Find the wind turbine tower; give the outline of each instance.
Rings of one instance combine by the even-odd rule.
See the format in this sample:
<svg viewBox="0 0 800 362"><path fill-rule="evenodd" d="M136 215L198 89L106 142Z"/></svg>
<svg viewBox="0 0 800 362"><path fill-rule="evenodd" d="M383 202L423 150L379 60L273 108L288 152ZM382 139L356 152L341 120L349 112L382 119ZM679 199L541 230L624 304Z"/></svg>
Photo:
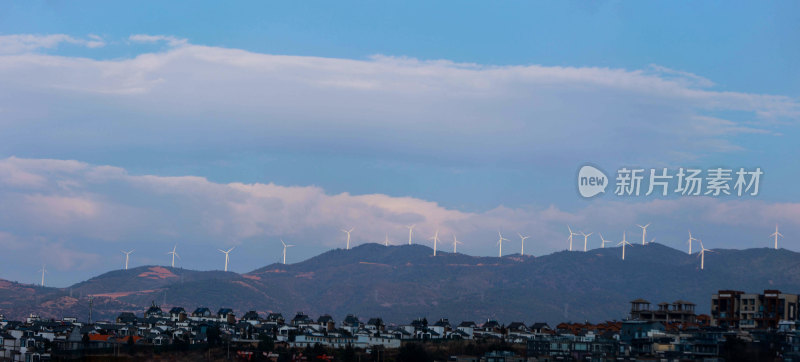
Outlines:
<svg viewBox="0 0 800 362"><path fill-rule="evenodd" d="M569 235L568 239L569 243L569 251L572 251L573 240L573 236L576 236L580 234L578 234L573 232L570 227L568 224Z"/></svg>
<svg viewBox="0 0 800 362"><path fill-rule="evenodd" d="M599 235L601 239L601 248L604 248L606 243L609 243L613 241L611 241L605 240L600 232Z"/></svg>
<svg viewBox="0 0 800 362"><path fill-rule="evenodd" d="M776 224L775 232L769 236L774 237L774 247L777 251L778 247L778 237L783 237L783 236L778 230L778 224Z"/></svg>
<svg viewBox="0 0 800 362"><path fill-rule="evenodd" d="M697 241L699 239L693 238L691 231L689 229L689 238L687 242L689 246L689 253L691 256L692 252L692 243L693 241Z"/></svg>
<svg viewBox="0 0 800 362"><path fill-rule="evenodd" d="M623 236L623 240L619 243L616 245L622 245L622 260L625 260L625 251L626 245L633 245L626 241L626 234L624 231Z"/></svg>
<svg viewBox="0 0 800 362"><path fill-rule="evenodd" d="M225 264L224 271L228 272L229 254L235 247L233 247L226 251L221 249L218 249L220 252L225 254Z"/></svg>
<svg viewBox="0 0 800 362"><path fill-rule="evenodd" d="M453 253L456 254L457 252L457 245L459 244L463 244L462 242L458 241L455 234L453 236L453 248L454 246Z"/></svg>
<svg viewBox="0 0 800 362"><path fill-rule="evenodd" d="M643 232L642 233L642 245L646 245L646 235L647 227L649 227L651 223L649 223L643 226L637 224L638 227L642 228Z"/></svg>
<svg viewBox="0 0 800 362"><path fill-rule="evenodd" d="M408 245L411 245L412 243L413 230L415 226L416 225L412 225L414 224L405 227L409 229L409 234Z"/></svg>
<svg viewBox="0 0 800 362"><path fill-rule="evenodd" d="M176 257L180 258L178 254L176 253L176 249L177 245L175 245L172 251L167 253L168 255L172 255L171 266L172 267L174 268L175 260Z"/></svg>
<svg viewBox="0 0 800 362"><path fill-rule="evenodd" d="M526 239L530 237L531 236L524 236L520 233L518 233L519 236L521 240L521 252L520 254L524 256L524 243Z"/></svg>
<svg viewBox="0 0 800 362"><path fill-rule="evenodd" d="M594 233L592 233L586 234L582 232L581 231L581 235L585 236L584 237L584 252L588 251L587 250L588 242L588 237Z"/></svg>
<svg viewBox="0 0 800 362"><path fill-rule="evenodd" d="M713 252L712 250L704 248L704 247L701 240L696 240L700 243L701 249L699 255L701 259L701 270L705 269L704 268L704 258L705 252Z"/></svg>
<svg viewBox="0 0 800 362"><path fill-rule="evenodd" d="M44 287L45 277L46 269L46 265L43 264L43 266L41 270L41 286Z"/></svg>
<svg viewBox="0 0 800 362"><path fill-rule="evenodd" d="M346 250L349 250L350 246L350 244L351 232L355 229L353 228L352 228L348 230L342 229L341 231L347 234L346 246Z"/></svg>
<svg viewBox="0 0 800 362"><path fill-rule="evenodd" d="M285 266L286 262L286 256L287 248L295 246L296 245L287 245L281 238L281 242L283 245L283 263Z"/></svg>
<svg viewBox="0 0 800 362"><path fill-rule="evenodd" d="M136 249L131 249L133 250L127 251L127 252L123 250L122 253L124 253L126 255L125 260L125 270L128 270L129 260L129 255Z"/></svg>
<svg viewBox="0 0 800 362"><path fill-rule="evenodd" d="M437 250L438 236L439 230L437 229L433 237L429 238L434 241L433 250L433 256L436 256L437 252Z"/></svg>
<svg viewBox="0 0 800 362"><path fill-rule="evenodd" d="M509 239L504 238L500 232L501 231L498 231L499 239L497 244L499 247L499 253L498 257L502 257L502 242L505 241L509 241Z"/></svg>

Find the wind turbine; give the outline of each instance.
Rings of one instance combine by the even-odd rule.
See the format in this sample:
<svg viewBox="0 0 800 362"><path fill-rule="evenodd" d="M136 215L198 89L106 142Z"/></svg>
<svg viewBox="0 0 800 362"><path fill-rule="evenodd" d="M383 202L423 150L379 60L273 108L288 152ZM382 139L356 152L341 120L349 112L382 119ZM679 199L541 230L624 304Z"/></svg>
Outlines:
<svg viewBox="0 0 800 362"><path fill-rule="evenodd" d="M462 242L458 241L455 234L453 236L453 248L454 246L453 253L456 254L457 252L457 245L459 244L463 244Z"/></svg>
<svg viewBox="0 0 800 362"><path fill-rule="evenodd" d="M521 240L521 255L525 256L524 255L524 241L531 236L524 236L520 233L518 233L519 236Z"/></svg>
<svg viewBox="0 0 800 362"><path fill-rule="evenodd" d="M637 224L638 227L642 228L643 231L642 236L642 245L646 245L646 233L647 227L649 227L651 223L649 223L643 226Z"/></svg>
<svg viewBox="0 0 800 362"><path fill-rule="evenodd" d="M388 247L389 246L388 231L385 235L384 246Z"/></svg>
<svg viewBox="0 0 800 362"><path fill-rule="evenodd" d="M408 245L411 245L412 242L413 230L415 226L414 224L410 225L405 227L409 229L409 234Z"/></svg>
<svg viewBox="0 0 800 362"><path fill-rule="evenodd" d="M224 271L228 272L229 254L235 247L233 247L226 251L225 251L221 249L218 249L220 252L225 254L225 266Z"/></svg>
<svg viewBox="0 0 800 362"><path fill-rule="evenodd" d="M778 247L778 236L783 237L783 236L778 230L778 224L776 224L776 228L774 233L769 236L774 237L775 241L774 242L774 247L777 251Z"/></svg>
<svg viewBox="0 0 800 362"><path fill-rule="evenodd" d="M588 240L588 236L592 235L593 233L586 234L582 232L581 231L581 235L585 236L584 237L584 252L588 251L587 250Z"/></svg>
<svg viewBox="0 0 800 362"><path fill-rule="evenodd" d="M40 270L42 274L41 275L41 286L44 287L44 279L46 271L46 266L44 263L43 266L41 270Z"/></svg>
<svg viewBox="0 0 800 362"><path fill-rule="evenodd" d="M502 242L505 241L509 241L509 239L503 238L501 233L498 230L499 239L497 244L499 247L499 256L497 257L502 257Z"/></svg>
<svg viewBox="0 0 800 362"><path fill-rule="evenodd" d="M165 254L170 255L172 255L172 259L171 266L174 268L175 257L177 257L180 259L179 255L176 253L176 249L177 245L175 245L172 251Z"/></svg>
<svg viewBox="0 0 800 362"><path fill-rule="evenodd" d="M286 254L287 248L295 246L296 245L287 245L281 238L281 242L283 245L283 263L285 266L286 262Z"/></svg>
<svg viewBox="0 0 800 362"><path fill-rule="evenodd" d="M692 252L692 241L698 241L698 239L694 238L693 237L690 230L689 231L689 238L687 242L689 246L689 253L691 256Z"/></svg>
<svg viewBox="0 0 800 362"><path fill-rule="evenodd" d="M354 229L355 228L352 228L348 230L342 229L341 231L347 234L347 240L346 249L349 250L350 245L350 241L351 233Z"/></svg>
<svg viewBox="0 0 800 362"><path fill-rule="evenodd" d="M131 249L133 250L127 251L127 252L123 250L122 253L124 253L126 255L125 260L125 270L128 270L129 259L129 255L136 249Z"/></svg>
<svg viewBox="0 0 800 362"><path fill-rule="evenodd" d="M699 242L701 247L701 252L700 250L699 255L701 259L701 270L705 269L704 268L704 256L706 251L711 252L713 252L713 250L708 249L704 248L704 247L701 240L698 239L697 241Z"/></svg>
<svg viewBox="0 0 800 362"><path fill-rule="evenodd" d="M573 232L570 227L571 226L567 225L568 226L569 234L570 234L568 239L569 243L569 251L572 251L573 237L573 236L580 235L578 234Z"/></svg>
<svg viewBox="0 0 800 362"><path fill-rule="evenodd" d="M433 256L436 256L437 250L437 243L439 239L438 236L439 230L437 229L433 237L429 238L429 239L433 240L434 244L433 249Z"/></svg>
<svg viewBox="0 0 800 362"><path fill-rule="evenodd" d="M599 235L601 239L601 248L605 248L604 247L606 243L610 243L613 241L608 241L604 239L601 233L599 233Z"/></svg>
<svg viewBox="0 0 800 362"><path fill-rule="evenodd" d="M623 240L619 243L616 245L622 245L622 260L625 260L625 249L626 245L633 245L626 241L626 235L624 231L623 233Z"/></svg>

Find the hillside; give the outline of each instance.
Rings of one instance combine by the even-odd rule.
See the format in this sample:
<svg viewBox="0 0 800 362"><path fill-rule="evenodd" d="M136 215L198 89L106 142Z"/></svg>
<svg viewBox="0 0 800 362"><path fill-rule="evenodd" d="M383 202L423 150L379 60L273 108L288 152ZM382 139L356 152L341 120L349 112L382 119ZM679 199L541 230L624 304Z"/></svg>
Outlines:
<svg viewBox="0 0 800 362"><path fill-rule="evenodd" d="M626 261L620 260L620 248L593 249L588 252L560 252L540 257L513 255L501 257L478 257L442 252L434 258L430 248L419 245L385 247L377 244L365 244L349 250L333 250L299 263L288 265L272 264L245 274L216 271L196 271L157 266L148 266L109 272L65 289L43 288L0 281L0 313L19 319L33 311L49 317L74 316L86 319L88 307L87 295L94 295L94 316L111 319L123 310L141 312L153 301L166 307L181 306L190 311L199 306L233 308L239 315L248 310L283 312L287 316L303 311L314 316L327 312L339 320L351 312L363 317L381 316L389 322L404 323L421 316L431 319L446 317L456 321L494 318L504 321L598 321L624 318L629 310L629 301L641 297L654 303L683 299L697 303L699 312L708 313L711 294L720 289L755 291L771 288L800 293L800 260L797 253L783 249L716 250L706 255L706 270L699 270L699 257L658 244L638 245L626 248Z"/></svg>

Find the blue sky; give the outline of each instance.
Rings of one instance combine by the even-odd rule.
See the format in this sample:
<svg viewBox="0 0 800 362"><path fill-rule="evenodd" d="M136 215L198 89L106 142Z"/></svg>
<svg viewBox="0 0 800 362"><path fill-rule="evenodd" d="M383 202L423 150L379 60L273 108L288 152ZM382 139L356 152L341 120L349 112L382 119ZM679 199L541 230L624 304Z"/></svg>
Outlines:
<svg viewBox="0 0 800 362"><path fill-rule="evenodd" d="M50 259L62 285L116 266L120 248L158 249L178 243L188 248L186 266L205 270L217 262L216 247L237 245L244 255L231 254L233 270L244 272L276 260L278 238L296 239L295 262L341 244L340 227L355 226L357 242L378 241L387 233L403 240L403 225L418 223L422 235L440 228L468 242L459 250L476 255L493 255L496 231L531 233L541 244L536 255L562 249L565 225L614 235L651 220L658 242L681 248L687 228L705 230L714 247L761 247L777 221L785 226L786 248L798 249L792 231L800 233L796 161L800 94L800 5L793 2L544 2L335 2L235 3L222 7L210 2L76 3L52 1L0 4L0 152L5 210L0 210L0 242L22 258L44 248L62 248L62 257ZM591 161L610 171L622 167L763 167L762 194L755 198L600 198L589 201L577 197L573 178L578 166ZM21 269L0 277L23 280L34 279ZM141 263L160 263L159 253L141 257Z"/></svg>

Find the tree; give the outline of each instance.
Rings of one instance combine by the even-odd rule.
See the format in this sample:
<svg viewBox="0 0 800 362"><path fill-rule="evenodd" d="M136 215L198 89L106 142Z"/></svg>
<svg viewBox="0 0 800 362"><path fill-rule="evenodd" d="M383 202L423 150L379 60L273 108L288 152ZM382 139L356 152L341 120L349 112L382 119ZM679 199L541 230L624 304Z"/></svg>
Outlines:
<svg viewBox="0 0 800 362"><path fill-rule="evenodd" d="M266 334L262 333L259 337L258 347L257 347L259 351L267 352L271 352L274 348L274 340Z"/></svg>
<svg viewBox="0 0 800 362"><path fill-rule="evenodd" d="M314 357L321 355L326 354L326 350L325 349L321 344L317 343L315 343L312 352Z"/></svg>
<svg viewBox="0 0 800 362"><path fill-rule="evenodd" d="M342 356L342 360L346 362L355 362L356 360L355 351L351 344L348 343L344 351Z"/></svg>
<svg viewBox="0 0 800 362"><path fill-rule="evenodd" d="M127 346L128 353L132 355L135 353L135 341L133 336L128 336L126 344Z"/></svg>
<svg viewBox="0 0 800 362"><path fill-rule="evenodd" d="M413 343L406 343L400 347L397 358L397 362L418 362L431 361L430 357L421 344Z"/></svg>
<svg viewBox="0 0 800 362"><path fill-rule="evenodd" d="M727 336L725 341L722 346L720 355L727 361L734 361L732 362L755 360L757 353L748 353L746 342L735 336Z"/></svg>
<svg viewBox="0 0 800 362"><path fill-rule="evenodd" d="M209 346L209 347L213 347L218 345L221 341L220 336L220 331L218 327L214 326L209 326L206 331L206 339Z"/></svg>

